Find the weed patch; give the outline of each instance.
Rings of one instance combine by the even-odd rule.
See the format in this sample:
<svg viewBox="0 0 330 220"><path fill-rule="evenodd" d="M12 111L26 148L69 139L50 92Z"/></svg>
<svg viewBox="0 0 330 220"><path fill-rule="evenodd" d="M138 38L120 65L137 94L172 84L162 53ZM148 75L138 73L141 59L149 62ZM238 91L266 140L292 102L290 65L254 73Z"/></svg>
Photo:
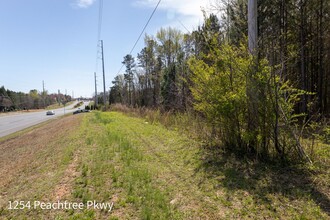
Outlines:
<svg viewBox="0 0 330 220"><path fill-rule="evenodd" d="M0 215L6 219L129 219L303 219L329 219L329 175L326 164L328 151L324 148L320 157L323 162L310 168L295 166L285 167L273 164L252 161L245 158L240 158L217 147L205 147L202 141L187 134L180 129L169 129L158 123L149 123L144 119L129 116L116 112L96 112L76 117L68 117L22 134L23 136L5 140L0 143L0 149L2 150L0 172ZM5 208L6 201L23 199L51 201L57 199L86 204L90 201L114 204L110 212L103 209L87 208L76 210L27 210L11 211ZM53 129L50 135L41 131ZM8 172L13 169L17 172ZM7 163L1 162L6 159Z"/></svg>
<svg viewBox="0 0 330 220"><path fill-rule="evenodd" d="M86 118L84 124L86 125L85 134L86 140L85 159L80 166L81 174L77 179L73 196L84 201L89 200L106 201L110 201L114 202L114 209L111 218L120 218L131 216L135 216L144 219L174 219L176 211L171 208L166 194L166 190L160 189L152 182L152 174L147 165L142 162L145 161L143 153L122 134L115 129L112 124L119 120L106 113L96 112L92 117ZM106 218L107 213L98 213L97 218Z"/></svg>

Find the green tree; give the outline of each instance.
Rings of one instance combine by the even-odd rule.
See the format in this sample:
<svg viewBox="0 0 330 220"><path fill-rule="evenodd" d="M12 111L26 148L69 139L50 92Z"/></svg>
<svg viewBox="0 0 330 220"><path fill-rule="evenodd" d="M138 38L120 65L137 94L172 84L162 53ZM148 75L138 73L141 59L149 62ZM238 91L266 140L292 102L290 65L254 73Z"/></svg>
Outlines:
<svg viewBox="0 0 330 220"><path fill-rule="evenodd" d="M139 75L139 82L142 94L141 99L141 104L144 106L157 106L157 99L159 99L160 78L159 74L161 73L157 69L157 63L156 54L158 45L156 41L150 36L146 35L144 40L145 42L145 46L137 56L139 63L139 67L143 70Z"/></svg>
<svg viewBox="0 0 330 220"><path fill-rule="evenodd" d="M124 104L123 100L124 100L125 84L124 75L117 75L112 82L112 86L113 85L110 89L109 99L110 103L110 104L119 103Z"/></svg>
<svg viewBox="0 0 330 220"><path fill-rule="evenodd" d="M128 103L131 107L134 103L133 102L133 95L135 91L134 83L133 80L134 80L135 66L136 66L135 61L132 55L129 54L124 57L124 61L122 63L125 65L126 69L124 76L124 78L126 82L128 90Z"/></svg>

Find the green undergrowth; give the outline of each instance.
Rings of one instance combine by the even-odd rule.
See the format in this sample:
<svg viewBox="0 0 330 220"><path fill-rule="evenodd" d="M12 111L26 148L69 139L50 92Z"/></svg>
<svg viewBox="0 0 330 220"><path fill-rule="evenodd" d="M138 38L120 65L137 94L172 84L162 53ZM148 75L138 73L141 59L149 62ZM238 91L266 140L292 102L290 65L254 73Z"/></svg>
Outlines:
<svg viewBox="0 0 330 220"><path fill-rule="evenodd" d="M153 172L151 171L148 163L146 163L147 156L130 141L130 138L117 130L121 122L111 114L97 112L91 117L85 118L85 136L86 146L82 156L85 158L81 162L79 167L81 174L77 179L73 193L73 196L85 203L88 201L95 200L101 202L112 202L114 206L110 214L105 212L92 215L91 219L109 219L129 219L133 218L144 219L176 219L180 216L179 212L169 205L168 190L160 188L153 180ZM80 217L85 216L85 213L78 213L73 216Z"/></svg>
<svg viewBox="0 0 330 220"><path fill-rule="evenodd" d="M0 208L0 219L86 219L245 219L329 219L330 208L329 191L329 170L326 165L330 153L325 149L319 152L323 161L322 166L317 164L312 168L256 162L205 144L193 134L189 135L187 130L181 129L179 123L175 126L167 126L155 121L151 124L150 119L129 116L118 112L96 112L71 117L79 117L82 121L66 135L59 136L54 140L45 144L45 148L33 154L33 162L22 171L7 191L9 199L21 199L38 200L55 202L53 193L64 188L60 200L85 204L89 201L113 204L112 209L85 208L81 210L29 210L13 212ZM190 124L197 126L196 121Z"/></svg>
<svg viewBox="0 0 330 220"><path fill-rule="evenodd" d="M57 210L8 210L3 206L0 210L0 219L148 219L329 219L329 173L328 164L329 152L325 146L320 152L316 151L322 159L321 165L315 163L313 168L294 166L282 166L275 164L258 162L209 146L177 125L177 129L155 122L151 123L149 119L129 116L118 112L95 112L88 114L67 116L62 122L75 118L79 123L66 124L65 133L44 135L45 140L37 152L32 146L14 148L16 156L23 154L19 150L31 151L30 158L26 157L28 165L20 168L17 163L17 175L3 191L7 194L0 194L0 203L3 195L9 199L40 200L46 202L54 202L58 199L53 195L61 195L58 200L85 204L89 201L113 204L112 210L92 208ZM40 138L38 130L30 134Z"/></svg>
<svg viewBox="0 0 330 220"><path fill-rule="evenodd" d="M283 167L276 164L265 164L248 160L220 150L214 147L205 147L201 140L195 139L184 131L179 129L168 128L159 123L152 123L147 119L132 117L116 112L97 112L85 116L83 135L85 142L79 167L80 176L76 180L73 194L74 198L84 201L95 200L102 202L110 201L114 203L114 207L110 214L105 212L93 212L89 219L222 219L329 219L329 186L318 186L319 180L323 174L325 181L329 179L329 172L312 173L304 167ZM87 215L82 212L72 214L79 217Z"/></svg>

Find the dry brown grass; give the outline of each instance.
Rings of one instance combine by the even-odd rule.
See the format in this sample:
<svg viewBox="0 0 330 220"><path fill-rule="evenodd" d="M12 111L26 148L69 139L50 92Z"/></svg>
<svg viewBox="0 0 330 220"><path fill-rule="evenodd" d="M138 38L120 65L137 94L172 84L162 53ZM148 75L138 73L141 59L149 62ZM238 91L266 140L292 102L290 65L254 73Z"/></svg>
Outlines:
<svg viewBox="0 0 330 220"><path fill-rule="evenodd" d="M80 124L81 116L70 116L61 118L57 120L52 120L41 126L36 127L11 138L0 141L0 210L5 209L8 205L9 201L18 200L32 201L40 199L51 200L62 198L70 189L70 184L75 175L75 171L77 156L73 152L68 152L70 141L70 135L74 134L75 130ZM16 216L13 212L8 216Z"/></svg>

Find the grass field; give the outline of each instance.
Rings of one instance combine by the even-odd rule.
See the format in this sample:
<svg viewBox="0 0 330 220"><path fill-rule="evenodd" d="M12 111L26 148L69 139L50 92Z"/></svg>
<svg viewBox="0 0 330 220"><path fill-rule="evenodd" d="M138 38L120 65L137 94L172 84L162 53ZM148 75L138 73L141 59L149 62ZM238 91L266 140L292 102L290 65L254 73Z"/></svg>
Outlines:
<svg viewBox="0 0 330 220"><path fill-rule="evenodd" d="M0 219L329 219L330 209L329 167L313 170L302 167L282 167L263 164L236 157L214 148L204 147L201 141L194 140L178 129L170 130L158 124L151 124L140 118L130 117L118 112L95 113L71 115L0 141ZM39 207L9 210L9 201L38 201L53 203L59 201L86 204L91 201L102 203L113 204L111 210L94 208L46 210ZM328 145L323 152L327 162L330 157Z"/></svg>

